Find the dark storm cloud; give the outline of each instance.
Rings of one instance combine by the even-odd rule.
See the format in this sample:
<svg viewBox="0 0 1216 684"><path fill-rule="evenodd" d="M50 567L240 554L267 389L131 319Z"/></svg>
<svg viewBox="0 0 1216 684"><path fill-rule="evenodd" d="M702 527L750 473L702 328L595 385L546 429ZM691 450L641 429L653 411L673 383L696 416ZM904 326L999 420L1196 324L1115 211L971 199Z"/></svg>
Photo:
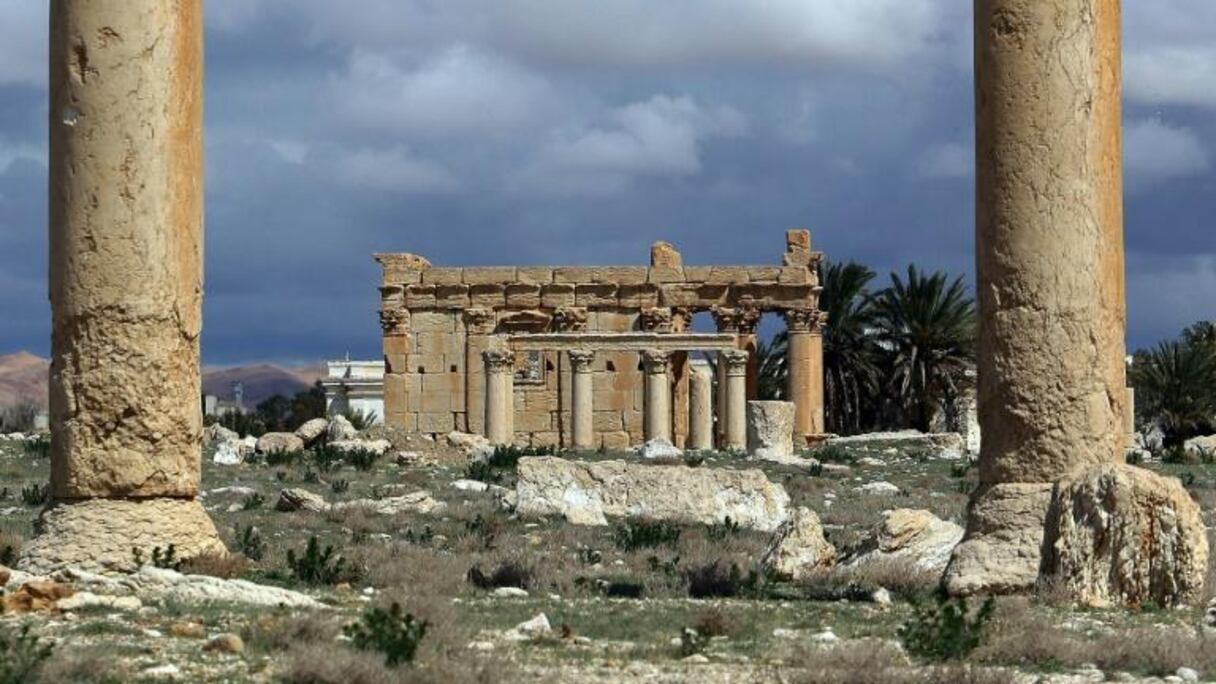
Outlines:
<svg viewBox="0 0 1216 684"><path fill-rule="evenodd" d="M969 4L950 0L779 0L757 7L731 0L512 2L392 0L211 0L207 5L207 270L204 351L208 363L378 355L374 251L415 251L440 264L644 262L650 241L663 238L676 243L689 263L776 262L786 227L810 226L816 245L835 259L859 259L884 272L913 262L966 275L972 271L972 141ZM1208 0L1179 0L1164 8L1147 2L1127 6L1127 199L1131 343L1142 345L1216 311L1216 237L1207 218L1216 214L1214 45L1216 16ZM45 296L45 8L31 0L0 7L0 349L27 348L45 354L49 316Z"/></svg>

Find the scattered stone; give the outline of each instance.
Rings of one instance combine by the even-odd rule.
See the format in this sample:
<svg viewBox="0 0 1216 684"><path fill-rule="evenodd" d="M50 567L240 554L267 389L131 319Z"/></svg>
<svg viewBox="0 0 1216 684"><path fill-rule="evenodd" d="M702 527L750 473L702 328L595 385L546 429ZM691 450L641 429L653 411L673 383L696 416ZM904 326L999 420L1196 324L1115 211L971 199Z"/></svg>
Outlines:
<svg viewBox="0 0 1216 684"><path fill-rule="evenodd" d="M872 592L870 600L882 609L889 609L893 604L893 600L889 591L886 588L880 587L873 592Z"/></svg>
<svg viewBox="0 0 1216 684"><path fill-rule="evenodd" d="M407 467L417 465L422 460L419 453L412 451L401 451L397 453L395 461L398 466Z"/></svg>
<svg viewBox="0 0 1216 684"><path fill-rule="evenodd" d="M202 624L193 622L177 622L170 624L167 630L168 634L174 637L181 638L202 639L206 634L205 628Z"/></svg>
<svg viewBox="0 0 1216 684"><path fill-rule="evenodd" d="M906 430L902 431L872 433L843 437L832 437L827 441L827 445L863 447L893 444L905 449L922 449L939 452L947 450L966 451L966 441L962 435L955 433L923 433L916 430Z"/></svg>
<svg viewBox="0 0 1216 684"><path fill-rule="evenodd" d="M809 508L799 507L777 531L763 557L762 563L782 578L798 581L805 579L817 572L831 568L835 564L836 550L826 539L818 516Z"/></svg>
<svg viewBox="0 0 1216 684"><path fill-rule="evenodd" d="M345 416L337 415L332 417L329 423L326 434L329 443L351 440L358 438L358 431Z"/></svg>
<svg viewBox="0 0 1216 684"><path fill-rule="evenodd" d="M244 461L243 444L238 440L219 443L216 447L213 458L213 463L219 465L239 465Z"/></svg>
<svg viewBox="0 0 1216 684"><path fill-rule="evenodd" d="M327 512L331 507L323 497L303 489L295 488L288 488L280 491L278 500L275 507L279 511L284 512L305 511L319 513Z"/></svg>
<svg viewBox="0 0 1216 684"><path fill-rule="evenodd" d="M203 652L208 652L232 654L239 654L243 652L245 647L244 643L240 636L230 633L224 633L216 636L209 640L203 647Z"/></svg>
<svg viewBox="0 0 1216 684"><path fill-rule="evenodd" d="M374 453L379 456L382 456L392 449L392 443L386 439L369 440L357 439L333 441L329 443L330 447L344 453L355 451L366 451Z"/></svg>
<svg viewBox="0 0 1216 684"><path fill-rule="evenodd" d="M223 426L218 423L214 423L204 429L203 438L204 445L211 446L232 442L239 442L241 438L238 433Z"/></svg>
<svg viewBox="0 0 1216 684"><path fill-rule="evenodd" d="M211 497L221 495L226 495L242 497L250 496L257 494L257 490L251 487L237 486L226 486L207 491L199 495L202 497Z"/></svg>
<svg viewBox="0 0 1216 684"><path fill-rule="evenodd" d="M295 435L301 439L306 447L311 446L327 435L329 425L329 421L324 418L315 418L305 422L295 430Z"/></svg>
<svg viewBox="0 0 1216 684"><path fill-rule="evenodd" d="M1216 456L1216 435L1210 435L1197 437L1184 441L1184 450L1189 454L1197 457L1206 454L1212 456Z"/></svg>
<svg viewBox="0 0 1216 684"><path fill-rule="evenodd" d="M857 490L867 494L889 496L897 495L901 492L896 485L883 481L877 481L864 484Z"/></svg>
<svg viewBox="0 0 1216 684"><path fill-rule="evenodd" d="M1105 464L1089 469L1057 485L1047 521L1045 571L1076 599L1090 606L1155 604L1163 607L1192 603L1202 595L1209 555L1207 535L1198 505L1177 479L1163 477L1147 470L1122 464Z"/></svg>
<svg viewBox="0 0 1216 684"><path fill-rule="evenodd" d="M711 662L708 657L702 654L693 654L682 659L682 662L690 664L707 664Z"/></svg>
<svg viewBox="0 0 1216 684"><path fill-rule="evenodd" d="M862 466L871 467L885 467L887 463L882 460L874 457L867 456L858 459L857 464Z"/></svg>
<svg viewBox="0 0 1216 684"><path fill-rule="evenodd" d="M720 524L728 517L739 526L770 532L775 531L788 517L789 496L781 486L770 482L761 470L715 469L629 463L622 461L576 462L554 457L526 457L520 459L517 470L516 511L522 515L563 515L572 524L607 525L606 516L643 518L705 524Z"/></svg>
<svg viewBox="0 0 1216 684"><path fill-rule="evenodd" d="M874 529L870 537L862 546L862 552L848 564L854 566L884 559L909 559L920 569L930 572L942 572L950 560L951 552L962 538L964 531L961 526L940 519L927 510L898 509L885 512L883 519Z"/></svg>
<svg viewBox="0 0 1216 684"><path fill-rule="evenodd" d="M429 491L421 490L406 495L376 499L361 499L338 503L330 506L330 510L339 511L355 508L360 508L372 513L383 515L396 515L402 513L414 513L426 515L433 514L446 508L446 503L437 500L432 497Z"/></svg>
<svg viewBox="0 0 1216 684"><path fill-rule="evenodd" d="M144 678L153 679L176 679L181 675L181 671L175 664L164 664L166 665L154 666L142 671L141 674Z"/></svg>
<svg viewBox="0 0 1216 684"><path fill-rule="evenodd" d="M475 450L481 447L485 447L490 446L489 440L485 436L459 432L452 432L447 435L447 440L450 445L463 451L467 454L471 454Z"/></svg>
<svg viewBox="0 0 1216 684"><path fill-rule="evenodd" d="M271 432L263 435L256 440L255 451L260 454L265 454L300 451L304 449L304 441L292 433Z"/></svg>
<svg viewBox="0 0 1216 684"><path fill-rule="evenodd" d="M810 641L821 644L833 645L838 643L842 640L830 629L810 635Z"/></svg>
<svg viewBox="0 0 1216 684"><path fill-rule="evenodd" d="M464 479L453 481L451 486L456 489L461 491L478 492L484 492L489 489L489 485L486 483L474 480Z"/></svg>
<svg viewBox="0 0 1216 684"><path fill-rule="evenodd" d="M650 440L636 450L639 455L645 460L662 461L680 461L683 457L683 451L674 446L669 440L659 438Z"/></svg>
<svg viewBox="0 0 1216 684"><path fill-rule="evenodd" d="M101 594L130 595L138 597L145 603L167 599L190 603L226 602L271 607L320 609L325 606L308 596L298 592L237 579L228 580L209 576L182 574L172 570L145 566L133 574L103 575L73 568L64 569L54 575L57 579L69 581L82 589Z"/></svg>
<svg viewBox="0 0 1216 684"><path fill-rule="evenodd" d="M34 579L24 583L15 591L0 596L0 613L11 614L19 614L39 612L48 612L54 610L58 601L72 596L75 592L70 585L44 579Z"/></svg>
<svg viewBox="0 0 1216 684"><path fill-rule="evenodd" d="M1175 675L1184 682L1197 682L1201 681L1198 671L1187 667L1180 667L1175 673Z"/></svg>
<svg viewBox="0 0 1216 684"><path fill-rule="evenodd" d="M492 595L497 598L526 598L530 595L526 590L516 587L499 587L494 590Z"/></svg>
<svg viewBox="0 0 1216 684"><path fill-rule="evenodd" d="M494 642L484 641L476 641L474 642L470 642L467 647L470 650L485 652L493 651L495 648Z"/></svg>
<svg viewBox="0 0 1216 684"><path fill-rule="evenodd" d="M546 614L542 613L537 615L533 618L518 625L512 629L507 631L503 636L509 641L531 641L548 636L553 632L549 621Z"/></svg>
<svg viewBox="0 0 1216 684"><path fill-rule="evenodd" d="M87 591L77 593L70 597L59 600L55 605L60 611L71 612L84 609L101 608L129 612L138 611L144 604L135 596L117 596L99 595Z"/></svg>
<svg viewBox="0 0 1216 684"><path fill-rule="evenodd" d="M795 416L795 406L792 402L776 401L748 401L747 406L747 438L749 455L755 459L784 463L795 460L793 445L793 435Z"/></svg>

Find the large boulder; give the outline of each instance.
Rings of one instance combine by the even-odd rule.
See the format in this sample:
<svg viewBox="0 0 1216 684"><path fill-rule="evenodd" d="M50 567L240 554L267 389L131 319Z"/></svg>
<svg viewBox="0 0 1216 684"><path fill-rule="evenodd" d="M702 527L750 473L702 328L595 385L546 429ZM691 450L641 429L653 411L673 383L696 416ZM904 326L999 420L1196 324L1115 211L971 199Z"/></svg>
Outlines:
<svg viewBox="0 0 1216 684"><path fill-rule="evenodd" d="M285 512L304 511L322 513L329 511L330 506L322 496L300 488L288 488L280 491L279 497L275 507L277 511Z"/></svg>
<svg viewBox="0 0 1216 684"><path fill-rule="evenodd" d="M331 443L334 442L352 440L358 437L358 431L344 415L334 415L330 421L327 430L327 441Z"/></svg>
<svg viewBox="0 0 1216 684"><path fill-rule="evenodd" d="M923 449L931 451L949 452L951 456L956 452L966 451L967 447L966 440L962 435L950 432L944 433L923 433L916 430L906 430L902 431L871 433L842 437L833 437L826 443L831 446L846 446L867 448L888 447L897 447L909 449Z"/></svg>
<svg viewBox="0 0 1216 684"><path fill-rule="evenodd" d="M940 519L927 510L897 509L884 512L882 521L876 525L867 541L862 546L864 552L849 562L854 566L880 560L904 559L910 561L918 568L927 572L941 573L947 566L953 549L963 537L964 529L959 525Z"/></svg>
<svg viewBox="0 0 1216 684"><path fill-rule="evenodd" d="M747 405L747 438L749 455L757 459L780 462L786 462L794 459L793 435L795 418L795 406L792 402L774 401L750 401Z"/></svg>
<svg viewBox="0 0 1216 684"><path fill-rule="evenodd" d="M214 446L225 443L240 441L240 435L234 431L227 428L222 425L216 423L209 426L204 429L203 440L205 446Z"/></svg>
<svg viewBox="0 0 1216 684"><path fill-rule="evenodd" d="M1216 435L1209 435L1192 438L1184 443L1184 448L1188 455L1196 457L1216 457Z"/></svg>
<svg viewBox="0 0 1216 684"><path fill-rule="evenodd" d="M1057 484L1047 522L1044 573L1081 603L1097 606L1117 605L1134 606L1149 604L1168 606L1193 603L1202 597L1210 550L1200 509L1178 480L1119 463L1096 466Z"/></svg>
<svg viewBox="0 0 1216 684"><path fill-rule="evenodd" d="M830 569L834 564L837 556L836 549L826 538L818 516L810 508L798 507L793 514L776 532L763 557L762 564L784 579L799 581L807 578L819 571Z"/></svg>
<svg viewBox="0 0 1216 684"><path fill-rule="evenodd" d="M683 457L683 451L665 439L657 438L649 441L637 449L637 453L644 459L650 461L680 461Z"/></svg>
<svg viewBox="0 0 1216 684"><path fill-rule="evenodd" d="M992 486L979 493L969 505L965 538L954 550L944 578L944 586L952 595L961 596L987 592L1006 593L1030 590L1037 583L1041 566L1045 524L1052 497L1053 484L1048 483L1007 483Z"/></svg>
<svg viewBox="0 0 1216 684"><path fill-rule="evenodd" d="M256 441L255 452L262 454L269 454L283 452L289 452L300 451L304 449L304 441L292 433L281 433L271 432L263 435Z"/></svg>
<svg viewBox="0 0 1216 684"><path fill-rule="evenodd" d="M771 532L776 530L788 517L789 496L782 487L769 481L762 471L637 464L622 461L576 462L553 457L526 457L519 460L516 490L516 511L525 515L561 515L574 524L605 525L607 517L645 518L689 523L718 524L729 518L740 526Z"/></svg>
<svg viewBox="0 0 1216 684"><path fill-rule="evenodd" d="M386 454L392 447L392 443L385 439L371 440L353 439L351 440L342 440L329 443L329 446L336 450L344 453L356 451L364 451L371 452L379 456Z"/></svg>
<svg viewBox="0 0 1216 684"><path fill-rule="evenodd" d="M233 441L222 442L217 445L213 456L213 462L218 465L238 465L244 461L245 453L242 442L238 439Z"/></svg>
<svg viewBox="0 0 1216 684"><path fill-rule="evenodd" d="M295 430L295 435L304 442L305 446L311 446L326 436L329 426L329 420L322 418L315 418L305 422Z"/></svg>

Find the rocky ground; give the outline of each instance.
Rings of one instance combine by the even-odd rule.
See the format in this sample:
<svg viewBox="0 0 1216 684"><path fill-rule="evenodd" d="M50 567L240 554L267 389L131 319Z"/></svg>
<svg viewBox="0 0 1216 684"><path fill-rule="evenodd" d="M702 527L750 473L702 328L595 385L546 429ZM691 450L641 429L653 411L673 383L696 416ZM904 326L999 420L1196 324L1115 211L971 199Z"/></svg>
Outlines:
<svg viewBox="0 0 1216 684"><path fill-rule="evenodd" d="M951 444L913 440L853 441L820 449L805 460L776 464L721 453L694 460L695 469L757 469L788 493L788 502L744 498L746 506L779 506L799 524L781 529L787 547L761 564L775 538L761 515L745 525L625 521L605 507L608 525L576 525L582 509L548 517L515 513L521 505L517 453L494 457L467 438L452 445L382 433L353 437L363 444L270 458L250 456L246 446L207 447L203 476L204 501L234 557L180 564L163 549L133 549L134 576L83 571L40 579L9 572L0 621L0 684L17 680L21 662L40 660L37 681L341 682L448 681L855 682L1065 682L1216 679L1216 631L1210 637L1203 608L1126 611L1052 607L1047 600L999 599L967 654L949 659L926 621L940 564L958 536L975 471ZM0 565L11 565L42 502L50 463L36 443L0 441L0 554ZM427 625L412 663L390 667L381 651L362 649L356 626L369 610L395 604ZM1216 509L1216 465L1145 465L1181 477L1210 517ZM633 453L562 455L585 463L624 460L640 468L657 468ZM667 515L680 506L712 505L671 490L670 500L644 502ZM382 438L378 458L361 449ZM25 625L39 646L17 639ZM791 562L806 571L783 577Z"/></svg>

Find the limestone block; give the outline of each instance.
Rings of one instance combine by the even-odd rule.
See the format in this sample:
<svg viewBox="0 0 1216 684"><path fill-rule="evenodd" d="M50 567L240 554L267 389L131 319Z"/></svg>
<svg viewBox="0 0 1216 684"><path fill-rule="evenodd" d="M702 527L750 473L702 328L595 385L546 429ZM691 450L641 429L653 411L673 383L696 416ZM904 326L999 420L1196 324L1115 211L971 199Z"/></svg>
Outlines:
<svg viewBox="0 0 1216 684"><path fill-rule="evenodd" d="M1204 456L1204 454L1216 456L1216 435L1209 435L1192 438L1184 443L1184 448L1187 454L1196 457Z"/></svg>
<svg viewBox="0 0 1216 684"><path fill-rule="evenodd" d="M412 313L411 327L414 332L420 335L426 333L454 333L457 329L458 317L454 314L449 312L429 311L422 311Z"/></svg>
<svg viewBox="0 0 1216 684"><path fill-rule="evenodd" d="M659 306L660 293L658 288L652 284L643 285L622 285L618 291L618 299L620 306L632 308L650 308Z"/></svg>
<svg viewBox="0 0 1216 684"><path fill-rule="evenodd" d="M952 595L964 596L982 592L1007 593L1032 589L1037 582L1041 565L1045 523L1052 496L1053 485L1049 483L1008 483L994 485L978 494L969 505L966 534L962 542L955 548L944 578L944 586Z"/></svg>
<svg viewBox="0 0 1216 684"><path fill-rule="evenodd" d="M469 286L461 284L454 285L440 285L435 287L435 307L442 309L458 309L462 310L470 307Z"/></svg>
<svg viewBox="0 0 1216 684"><path fill-rule="evenodd" d="M419 412L418 417L418 424L417 431L421 433L430 434L447 433L453 431L456 425L454 415L450 410L443 412Z"/></svg>
<svg viewBox="0 0 1216 684"><path fill-rule="evenodd" d="M747 267L748 281L752 283L778 283L781 267L760 266Z"/></svg>
<svg viewBox="0 0 1216 684"><path fill-rule="evenodd" d="M837 553L833 545L826 540L818 515L809 508L798 507L776 532L762 558L762 564L773 571L781 578L794 581L802 581L830 568L835 564Z"/></svg>
<svg viewBox="0 0 1216 684"><path fill-rule="evenodd" d="M506 306L505 291L505 287L500 284L483 284L479 285L471 285L469 290L470 300L471 307L485 307L499 309Z"/></svg>
<svg viewBox="0 0 1216 684"><path fill-rule="evenodd" d="M18 569L37 574L46 574L58 569L70 567L92 571L131 571L136 569L132 549L140 549L145 559L150 560L154 548L166 549L172 543L177 559L189 559L203 555L222 554L226 551L210 518L198 500L171 498L131 499L109 499L97 498L53 506L43 511L37 522L38 536L23 544Z"/></svg>
<svg viewBox="0 0 1216 684"><path fill-rule="evenodd" d="M685 275L682 267L677 268L663 267L654 267L649 270L647 282L655 284L670 283L680 283L685 281Z"/></svg>
<svg viewBox="0 0 1216 684"><path fill-rule="evenodd" d="M601 266L592 268L591 283L623 285L635 285L647 283L647 268L638 266Z"/></svg>
<svg viewBox="0 0 1216 684"><path fill-rule="evenodd" d="M795 458L793 447L793 433L796 406L791 402L777 401L750 401L747 405L747 438L749 455L753 458L778 462L787 462Z"/></svg>
<svg viewBox="0 0 1216 684"><path fill-rule="evenodd" d="M522 515L563 515L570 521L600 517L630 517L716 525L728 518L741 526L770 532L776 530L788 516L789 496L781 486L768 481L762 471L634 464L622 461L578 462L549 457L539 458L526 457L519 461L516 510Z"/></svg>
<svg viewBox="0 0 1216 684"><path fill-rule="evenodd" d="M602 284L581 284L575 286L575 305L583 307L613 307L617 305L617 295L618 285L609 283Z"/></svg>
<svg viewBox="0 0 1216 684"><path fill-rule="evenodd" d="M847 564L857 566L880 560L907 559L922 570L940 573L946 568L953 550L963 537L964 531L961 526L938 518L927 510L899 509L884 512L882 521L876 526L862 546L862 551Z"/></svg>
<svg viewBox="0 0 1216 684"><path fill-rule="evenodd" d="M700 284L708 281L710 277L713 267L709 266L684 266L685 280L690 283Z"/></svg>
<svg viewBox="0 0 1216 684"><path fill-rule="evenodd" d="M331 417L327 432L327 441L332 442L350 440L357 438L359 432L345 416L339 415Z"/></svg>
<svg viewBox="0 0 1216 684"><path fill-rule="evenodd" d="M803 266L788 266L781 269L778 278L779 284L788 285L807 285L812 284L812 278L811 271L807 268Z"/></svg>
<svg viewBox="0 0 1216 684"><path fill-rule="evenodd" d="M328 430L329 422L326 418L316 418L305 422L295 431L295 435L302 440L305 446L310 446L324 436Z"/></svg>
<svg viewBox="0 0 1216 684"><path fill-rule="evenodd" d="M517 281L517 267L479 267L463 269L464 283L471 285L485 285L492 284L503 285Z"/></svg>
<svg viewBox="0 0 1216 684"><path fill-rule="evenodd" d="M597 433L614 432L623 430L623 424L620 412L611 410L605 411L596 410L593 414L593 430Z"/></svg>
<svg viewBox="0 0 1216 684"><path fill-rule="evenodd" d="M517 410L515 416L515 429L519 432L525 432L527 433L549 431L553 429L552 421L550 412L546 407L545 409Z"/></svg>
<svg viewBox="0 0 1216 684"><path fill-rule="evenodd" d="M541 289L540 285L523 284L513 284L507 285L505 290L506 306L510 307L529 308L533 308L541 306Z"/></svg>
<svg viewBox="0 0 1216 684"><path fill-rule="evenodd" d="M441 353L434 353L430 354L412 354L410 360L411 366L411 370L420 376L443 374L447 373L447 357Z"/></svg>
<svg viewBox="0 0 1216 684"><path fill-rule="evenodd" d="M682 256L673 245L664 241L658 241L652 245L650 253L650 267L679 268L683 266Z"/></svg>
<svg viewBox="0 0 1216 684"><path fill-rule="evenodd" d="M425 285L458 285L463 282L463 273L464 269L457 267L432 267L422 272L422 283Z"/></svg>
<svg viewBox="0 0 1216 684"><path fill-rule="evenodd" d="M405 306L412 310L435 307L435 285L410 285L405 288Z"/></svg>
<svg viewBox="0 0 1216 684"><path fill-rule="evenodd" d="M543 285L541 289L541 306L548 308L569 307L575 306L576 299L575 294L575 286L572 284L556 283L558 284Z"/></svg>
<svg viewBox="0 0 1216 684"><path fill-rule="evenodd" d="M557 447L561 447L561 441L559 433L552 431L533 432L530 436L530 442L531 446L540 448Z"/></svg>
<svg viewBox="0 0 1216 684"><path fill-rule="evenodd" d="M291 433L267 433L258 438L255 448L256 453L265 454L300 451L304 449L304 441L299 437Z"/></svg>
<svg viewBox="0 0 1216 684"><path fill-rule="evenodd" d="M546 285L552 283L554 279L554 269L550 267L528 267L518 267L516 275L518 282L527 284Z"/></svg>
<svg viewBox="0 0 1216 684"><path fill-rule="evenodd" d="M634 329L637 318L637 311L623 311L618 309L594 311L594 329L601 332L627 332ZM605 357L621 360L630 358L630 353L619 353ZM623 370L635 364L623 364L617 363L618 370Z"/></svg>
<svg viewBox="0 0 1216 684"><path fill-rule="evenodd" d="M601 435L603 448L607 451L624 451L628 449L632 443L630 433L623 431L614 431L610 432L606 432Z"/></svg>
<svg viewBox="0 0 1216 684"><path fill-rule="evenodd" d="M1202 598L1210 547L1199 507L1177 479L1163 477L1147 470L1122 464L1096 465L1056 485L1047 525L1047 540L1044 573L1081 603L1092 606L1171 606L1194 603Z"/></svg>
<svg viewBox="0 0 1216 684"><path fill-rule="evenodd" d="M239 441L240 437L235 431L226 428L218 423L215 423L204 429L203 444L207 446L213 446L227 442Z"/></svg>

